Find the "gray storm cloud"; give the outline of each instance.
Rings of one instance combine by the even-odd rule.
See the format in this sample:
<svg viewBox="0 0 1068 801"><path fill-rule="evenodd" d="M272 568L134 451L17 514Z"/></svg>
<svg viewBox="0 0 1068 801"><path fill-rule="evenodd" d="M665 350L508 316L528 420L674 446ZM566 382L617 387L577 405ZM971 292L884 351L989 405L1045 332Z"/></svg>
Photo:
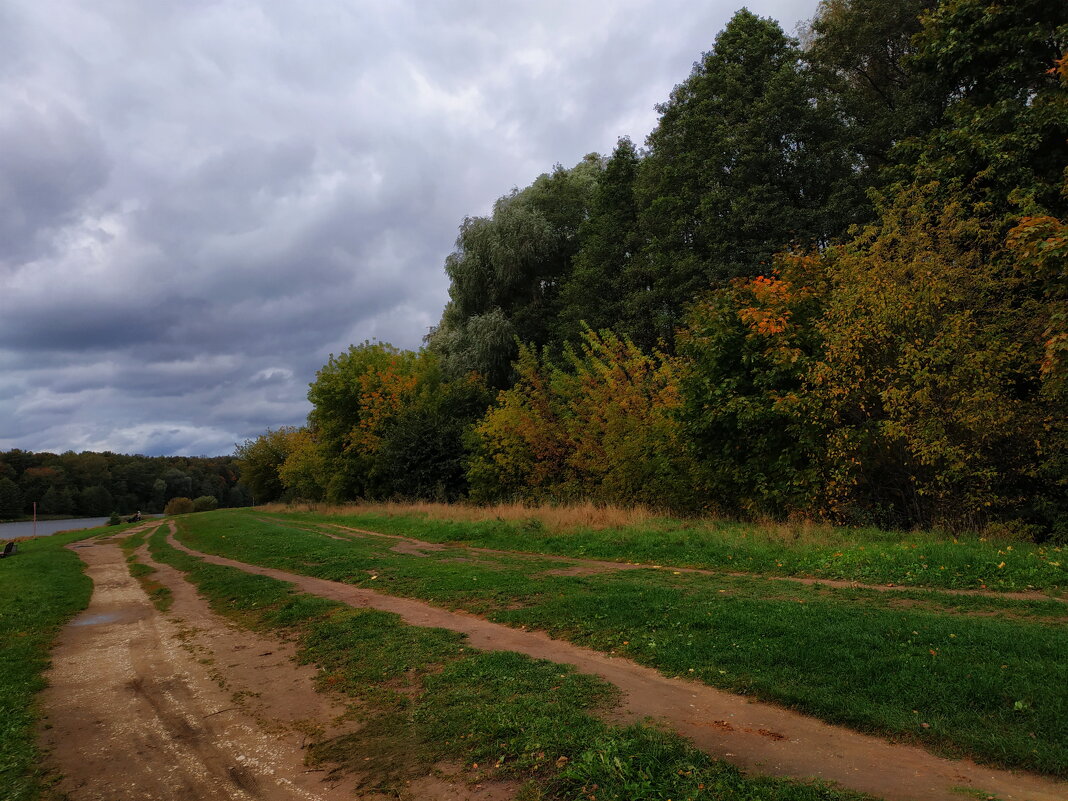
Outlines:
<svg viewBox="0 0 1068 801"><path fill-rule="evenodd" d="M303 422L307 384L330 353L371 337L415 348L445 303L447 283L442 266L463 216L488 212L495 198L558 163L573 164L589 151L607 152L621 134L640 142L655 123L655 110L735 10L734 4L674 2L349 2L286 3L15 0L0 12L0 448L218 454L269 427ZM814 11L815 0L749 4L789 28Z"/></svg>

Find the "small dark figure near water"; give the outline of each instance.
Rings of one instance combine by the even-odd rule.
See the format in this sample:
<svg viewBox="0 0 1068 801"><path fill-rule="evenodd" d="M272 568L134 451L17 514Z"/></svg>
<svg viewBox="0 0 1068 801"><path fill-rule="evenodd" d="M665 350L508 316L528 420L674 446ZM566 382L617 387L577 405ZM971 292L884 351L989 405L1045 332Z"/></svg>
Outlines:
<svg viewBox="0 0 1068 801"><path fill-rule="evenodd" d="M141 511L137 511L136 513L128 518L126 522L140 522L142 519Z"/></svg>

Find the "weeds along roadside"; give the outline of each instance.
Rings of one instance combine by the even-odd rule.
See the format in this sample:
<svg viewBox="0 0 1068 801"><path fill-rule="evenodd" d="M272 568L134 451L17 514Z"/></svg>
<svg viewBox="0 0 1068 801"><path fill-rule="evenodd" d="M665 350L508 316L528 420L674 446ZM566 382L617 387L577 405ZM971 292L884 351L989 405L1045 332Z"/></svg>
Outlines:
<svg viewBox="0 0 1068 801"><path fill-rule="evenodd" d="M671 675L694 678L719 688L777 702L832 722L918 744L950 756L971 756L987 763L1063 776L1068 772L1068 629L1064 604L1055 600L1024 602L910 590L903 599L869 591L832 590L758 578L636 570L589 575L559 575L569 564L549 557L474 554L450 549L413 556L390 551L395 541L373 537L338 542L302 522L262 521L250 513L217 513L184 519L181 539L195 549L284 570L344 582L480 614L498 622L539 629L577 644L627 657Z"/></svg>
<svg viewBox="0 0 1068 801"><path fill-rule="evenodd" d="M93 587L78 556L62 546L102 533L100 529L90 529L20 541L18 554L0 561L0 797L8 801L30 801L41 796L51 779L42 766L42 756L36 745L35 734L41 712L34 697L45 685L43 674L49 663L49 653L62 626L88 605Z"/></svg>
<svg viewBox="0 0 1068 801"><path fill-rule="evenodd" d="M247 627L297 640L300 661L319 666L319 688L342 692L354 701L363 725L357 732L312 746L309 759L337 771L357 773L366 788L397 792L410 780L430 772L440 760L461 761L471 781L501 778L527 781L520 798L630 800L719 798L725 801L842 801L864 797L822 785L742 775L730 765L712 760L677 735L646 726L617 727L602 722L596 713L612 704L617 694L613 686L565 666L508 652L480 652L466 645L463 634L406 625L394 614L357 608L298 592L284 582L206 563L170 547L163 527L149 539L152 557L183 572L215 611Z"/></svg>
<svg viewBox="0 0 1068 801"><path fill-rule="evenodd" d="M897 532L857 528L841 528L803 523L765 525L724 521L657 518L644 511L629 517L621 511L581 507L573 509L525 509L511 506L500 508L501 517L476 509L435 504L371 504L287 513L282 506L269 507L272 512L308 522L340 523L442 543L464 543L476 546L545 554L787 576L952 589L1033 590L1063 592L1068 589L1068 547L925 532Z"/></svg>

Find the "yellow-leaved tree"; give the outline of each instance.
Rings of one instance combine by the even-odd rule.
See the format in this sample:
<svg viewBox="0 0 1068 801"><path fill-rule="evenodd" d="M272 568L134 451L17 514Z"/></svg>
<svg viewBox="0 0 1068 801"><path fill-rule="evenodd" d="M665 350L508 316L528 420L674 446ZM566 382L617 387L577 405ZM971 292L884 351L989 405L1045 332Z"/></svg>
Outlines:
<svg viewBox="0 0 1068 801"><path fill-rule="evenodd" d="M691 508L698 503L695 488L695 465L682 441L676 413L680 405L677 360L660 353L645 354L627 339L608 331L585 330L577 347L567 347L559 363L524 346L515 367L519 378L512 388L501 392L496 403L472 432L468 475L474 500L581 501L627 505L644 504L660 508Z"/></svg>

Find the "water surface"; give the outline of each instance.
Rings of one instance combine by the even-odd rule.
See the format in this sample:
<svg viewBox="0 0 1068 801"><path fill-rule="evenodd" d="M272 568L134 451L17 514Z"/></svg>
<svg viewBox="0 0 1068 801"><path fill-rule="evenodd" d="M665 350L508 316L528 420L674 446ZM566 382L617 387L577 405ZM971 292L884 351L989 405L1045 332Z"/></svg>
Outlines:
<svg viewBox="0 0 1068 801"><path fill-rule="evenodd" d="M38 521L36 522L36 536L43 536L50 535L60 531L90 528L103 525L108 521L107 517ZM6 523L0 524L0 540L22 537L29 537L34 535L34 524L31 520L22 522Z"/></svg>

